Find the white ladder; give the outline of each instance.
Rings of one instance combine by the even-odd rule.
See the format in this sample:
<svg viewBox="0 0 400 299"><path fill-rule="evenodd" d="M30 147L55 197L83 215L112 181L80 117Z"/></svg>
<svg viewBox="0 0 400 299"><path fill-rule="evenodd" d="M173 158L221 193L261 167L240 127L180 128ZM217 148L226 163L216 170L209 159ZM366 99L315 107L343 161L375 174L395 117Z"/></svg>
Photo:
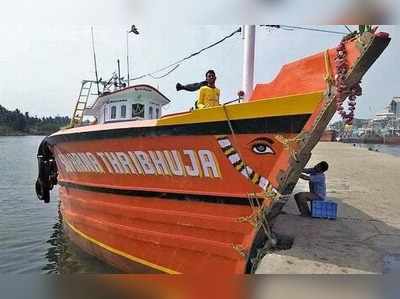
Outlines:
<svg viewBox="0 0 400 299"><path fill-rule="evenodd" d="M71 119L70 127L74 127L81 124L82 122L83 117L83 113L86 107L90 94L93 81L85 80L82 83L78 99L76 103L76 104L73 115Z"/></svg>

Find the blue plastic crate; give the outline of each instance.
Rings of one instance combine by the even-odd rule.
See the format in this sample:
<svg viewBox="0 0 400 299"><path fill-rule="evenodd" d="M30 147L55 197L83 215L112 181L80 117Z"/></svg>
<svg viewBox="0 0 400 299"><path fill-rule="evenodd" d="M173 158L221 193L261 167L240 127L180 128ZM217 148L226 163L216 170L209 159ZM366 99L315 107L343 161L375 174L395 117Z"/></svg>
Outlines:
<svg viewBox="0 0 400 299"><path fill-rule="evenodd" d="M336 219L337 215L337 205L335 202L327 200L313 200L311 203L311 214L313 218L335 219Z"/></svg>

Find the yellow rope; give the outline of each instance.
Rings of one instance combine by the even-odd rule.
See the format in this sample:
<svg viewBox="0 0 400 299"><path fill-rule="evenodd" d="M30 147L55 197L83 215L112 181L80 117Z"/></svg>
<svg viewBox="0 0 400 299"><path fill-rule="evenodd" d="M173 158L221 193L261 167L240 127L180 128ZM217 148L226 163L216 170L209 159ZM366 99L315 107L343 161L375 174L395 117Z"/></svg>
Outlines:
<svg viewBox="0 0 400 299"><path fill-rule="evenodd" d="M245 257L247 257L248 253L248 249L244 248L242 245L238 244L233 244L233 243L231 244L233 249L238 252L240 256Z"/></svg>
<svg viewBox="0 0 400 299"><path fill-rule="evenodd" d="M297 156L297 152L295 151L294 146L295 145L299 142L303 141L305 137L305 132L300 132L296 137L292 138L287 138L281 135L277 135L276 134L275 139L282 143L285 149L288 150L289 153L296 162L298 160Z"/></svg>
<svg viewBox="0 0 400 299"><path fill-rule="evenodd" d="M272 234L267 220L264 215L266 209L265 205L261 206L259 205L258 198L256 190L252 193L248 193L248 200L251 207L252 213L251 215L243 218L238 218L242 220L246 219L250 224L252 219L255 215L256 225L257 227L260 226L262 227L265 233L268 238L272 238ZM243 157L239 148L239 143L237 142L236 135L232 126L231 121L227 112L226 107L226 103L222 105L223 109L229 128L231 132L234 144L239 156ZM247 168L247 164L243 161L245 166L245 170L247 173L248 177L250 177ZM263 197L264 199L263 203L264 203L268 193L266 192ZM269 193L270 195L272 192L272 187L270 184ZM255 198L255 202L257 203L257 207L254 205L253 198ZM278 197L278 194L274 194L274 199ZM262 217L258 216L261 214ZM254 187L255 189L255 184ZM261 217L261 221L260 220Z"/></svg>
<svg viewBox="0 0 400 299"><path fill-rule="evenodd" d="M275 138L276 139L283 144L284 148L289 151L289 153L296 162L298 160L296 151L294 149L294 145L295 145L299 142L304 140L305 138L305 132L302 132L293 138L285 138L284 136L280 135L276 135ZM334 79L330 61L329 50L325 50L327 51L324 51L324 56L325 74L324 78L327 83L329 87L329 90L334 84ZM317 119L314 125L319 122L319 120L322 114L320 114Z"/></svg>
<svg viewBox="0 0 400 299"><path fill-rule="evenodd" d="M332 71L329 54L329 50L326 50L324 53L325 74L324 80L330 85L333 85L334 83L333 73Z"/></svg>

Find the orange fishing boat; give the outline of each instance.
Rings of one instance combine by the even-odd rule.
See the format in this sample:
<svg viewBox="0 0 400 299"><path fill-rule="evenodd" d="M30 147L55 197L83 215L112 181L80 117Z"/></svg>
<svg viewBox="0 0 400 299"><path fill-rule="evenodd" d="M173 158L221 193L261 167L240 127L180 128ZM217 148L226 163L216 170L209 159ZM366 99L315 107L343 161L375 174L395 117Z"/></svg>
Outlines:
<svg viewBox="0 0 400 299"><path fill-rule="evenodd" d="M147 85L122 87L115 91L102 93L91 107L86 107L85 90L89 90L93 82L84 80L71 127L44 138L39 150L39 177L35 187L39 198L47 202L53 185L58 183L64 226L71 240L88 252L126 272L197 273L252 273L256 268L260 250L268 239L275 241L270 228L274 218L286 202L311 154L329 122L345 97L359 92L356 86L366 72L389 44L390 38L385 33L366 32L347 36L339 46L285 65L272 83L257 84L248 100L244 102L233 101L216 107L160 116L161 107L170 101L157 90ZM84 115L95 118L92 123L81 122Z"/></svg>

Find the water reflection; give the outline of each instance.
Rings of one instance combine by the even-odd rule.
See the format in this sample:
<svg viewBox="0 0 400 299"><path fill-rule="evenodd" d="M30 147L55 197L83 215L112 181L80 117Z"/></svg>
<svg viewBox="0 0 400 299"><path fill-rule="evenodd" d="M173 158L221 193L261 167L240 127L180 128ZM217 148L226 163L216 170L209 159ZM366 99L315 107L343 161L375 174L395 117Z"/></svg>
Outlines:
<svg viewBox="0 0 400 299"><path fill-rule="evenodd" d="M43 273L50 274L65 274L88 273L120 273L120 271L105 264L96 258L84 252L72 243L64 231L63 226L63 217L60 211L60 203L58 209L58 221L52 227L53 232L47 242L49 246L46 254L47 264L41 269Z"/></svg>
<svg viewBox="0 0 400 299"><path fill-rule="evenodd" d="M49 239L46 243L50 245L46 254L48 262L42 269L43 272L50 274L66 274L78 272L79 263L75 261L70 259L71 255L68 245L68 242L63 230L62 217L60 210L60 205L59 203L58 212L58 222L53 225L52 229L53 231Z"/></svg>

